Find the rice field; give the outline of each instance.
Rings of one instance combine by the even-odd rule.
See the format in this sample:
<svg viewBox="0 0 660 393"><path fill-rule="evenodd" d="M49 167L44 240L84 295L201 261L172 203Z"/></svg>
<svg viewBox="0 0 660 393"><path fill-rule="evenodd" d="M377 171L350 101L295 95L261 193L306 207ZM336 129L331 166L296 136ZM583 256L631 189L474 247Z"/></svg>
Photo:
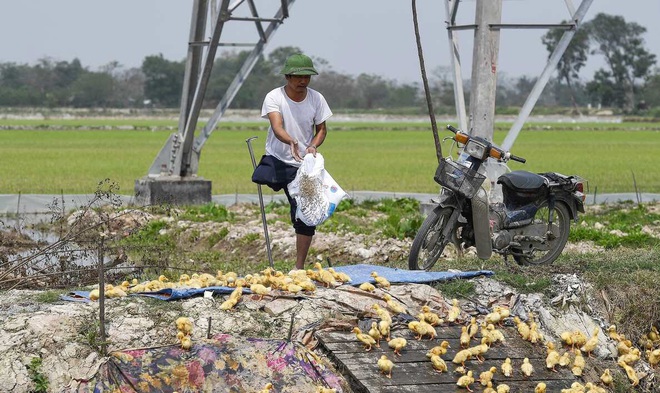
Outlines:
<svg viewBox="0 0 660 393"><path fill-rule="evenodd" d="M177 119L161 119L85 118L45 120L1 119L0 125L0 194L82 194L94 192L99 182L107 178L119 185L121 194L132 195L135 180L144 176L171 133L176 131ZM656 123L531 123L524 128L512 148L512 152L527 159L527 164L509 163L512 170L523 169L534 172L554 171L566 174L576 174L588 180L591 193L635 192L635 182L638 192L660 193L660 172L657 168L660 149L660 124ZM368 123L329 123L328 137L319 150L325 157L326 168L346 191L372 191L436 193L439 186L432 180L437 163L433 137L429 126L423 123L387 122ZM264 152L267 122L221 123L204 146L201 154L198 175L213 182L213 194L256 193L256 187L251 181L252 165L245 140L253 135L258 137L253 143L257 161ZM497 124L493 139L499 143L505 138L509 124ZM449 142L442 145L445 156L451 151ZM449 132L441 130L440 137L449 136Z"/></svg>

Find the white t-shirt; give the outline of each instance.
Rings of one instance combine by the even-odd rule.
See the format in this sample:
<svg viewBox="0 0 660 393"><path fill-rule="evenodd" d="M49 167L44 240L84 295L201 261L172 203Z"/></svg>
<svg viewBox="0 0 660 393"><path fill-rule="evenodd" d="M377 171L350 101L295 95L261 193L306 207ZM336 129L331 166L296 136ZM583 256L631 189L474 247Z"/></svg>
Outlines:
<svg viewBox="0 0 660 393"><path fill-rule="evenodd" d="M268 119L268 113L278 112L282 115L284 128L291 137L299 141L298 148L301 156L303 156L307 147L311 143L316 131L315 126L324 122L333 114L322 94L308 87L307 94L304 100L300 102L293 101L286 94L283 86L270 91L264 99L261 114L262 118ZM291 153L289 145L278 140L272 128L269 127L266 143L266 154L271 155L290 165L301 166L300 162L295 161Z"/></svg>

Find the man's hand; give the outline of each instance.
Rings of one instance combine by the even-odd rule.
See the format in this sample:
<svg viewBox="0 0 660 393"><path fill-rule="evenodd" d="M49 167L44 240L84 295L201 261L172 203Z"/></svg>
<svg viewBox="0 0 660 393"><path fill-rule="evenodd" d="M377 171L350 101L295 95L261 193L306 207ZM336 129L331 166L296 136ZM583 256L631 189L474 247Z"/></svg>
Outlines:
<svg viewBox="0 0 660 393"><path fill-rule="evenodd" d="M310 153L313 154L314 157L316 157L317 149L315 145L309 145L306 150L306 154Z"/></svg>
<svg viewBox="0 0 660 393"><path fill-rule="evenodd" d="M302 161L302 157L300 155L298 148L298 141L294 139L290 143L291 153L294 159L295 160L299 162Z"/></svg>

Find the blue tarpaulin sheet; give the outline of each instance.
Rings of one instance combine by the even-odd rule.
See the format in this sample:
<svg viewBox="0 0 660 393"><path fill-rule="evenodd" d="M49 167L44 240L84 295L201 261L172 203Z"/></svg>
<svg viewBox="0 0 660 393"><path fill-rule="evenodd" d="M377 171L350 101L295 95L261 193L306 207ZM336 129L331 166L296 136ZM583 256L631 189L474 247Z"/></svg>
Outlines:
<svg viewBox="0 0 660 393"><path fill-rule="evenodd" d="M482 276L490 276L495 273L490 270L446 272L438 272L400 269L368 264L360 264L334 267L335 271L348 274L351 278L350 285L357 286L366 282L376 283L371 275L374 271L392 283L427 283L457 279L467 279ZM208 291L218 295L229 294L236 288L220 286L201 288L168 288L153 292L144 292L132 294L130 296L145 296L169 301L183 299L201 295ZM74 291L60 297L63 300L84 302L89 300L89 291ZM244 288L242 294L251 294L250 289Z"/></svg>
<svg viewBox="0 0 660 393"><path fill-rule="evenodd" d="M351 280L350 285L359 285L365 282L375 283L374 278L370 274L375 271L379 276L386 278L391 283L426 283L456 279L467 279L482 276L490 276L494 274L494 271L485 270L460 272L437 272L418 270L410 270L393 268L375 265L362 264L356 265L338 266L333 269L338 272L343 272L350 276Z"/></svg>
<svg viewBox="0 0 660 393"><path fill-rule="evenodd" d="M201 288L174 288L172 289L168 288L152 292L142 292L129 295L132 296L145 296L155 298L162 300L176 300L188 298L201 295L208 291L220 295L231 293L235 288L231 287L217 286ZM74 291L59 297L63 300L70 301L77 301L82 302L89 301L89 291ZM248 288L243 288L243 294L251 294L252 292Z"/></svg>

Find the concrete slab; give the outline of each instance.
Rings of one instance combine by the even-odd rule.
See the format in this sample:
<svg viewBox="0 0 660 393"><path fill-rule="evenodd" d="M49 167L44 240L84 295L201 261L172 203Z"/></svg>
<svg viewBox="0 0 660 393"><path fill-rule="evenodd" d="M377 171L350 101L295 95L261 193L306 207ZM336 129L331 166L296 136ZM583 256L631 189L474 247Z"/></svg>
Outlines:
<svg viewBox="0 0 660 393"><path fill-rule="evenodd" d="M160 177L156 179L147 177L144 177L135 181L135 201L137 205L153 205L162 204L185 205L201 205L210 203L212 199L211 188L211 181L200 178L185 179L180 177L166 178Z"/></svg>

